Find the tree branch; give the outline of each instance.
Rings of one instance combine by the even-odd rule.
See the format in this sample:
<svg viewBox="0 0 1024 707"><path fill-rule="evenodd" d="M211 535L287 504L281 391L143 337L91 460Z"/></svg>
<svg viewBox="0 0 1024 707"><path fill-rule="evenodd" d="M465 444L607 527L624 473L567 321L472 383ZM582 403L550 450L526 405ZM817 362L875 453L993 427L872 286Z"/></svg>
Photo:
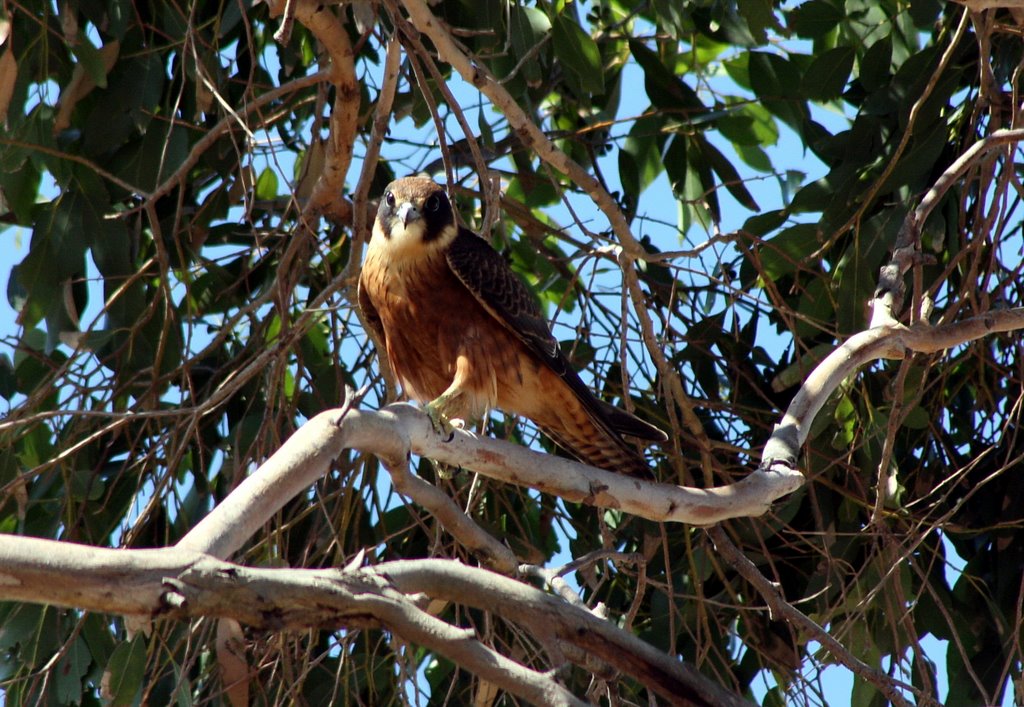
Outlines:
<svg viewBox="0 0 1024 707"><path fill-rule="evenodd" d="M917 207L907 214L895 241L890 262L880 269L878 285L872 305L872 326L878 324L880 319L893 319L901 305L904 293L903 277L920 257L920 235L925 222L935 207L956 181L962 178L968 169L994 151L1010 144L1014 145L1024 139L1024 129L1000 129L972 145L951 164L936 181L921 200Z"/></svg>
<svg viewBox="0 0 1024 707"><path fill-rule="evenodd" d="M653 520L708 525L729 518L764 514L776 499L797 489L804 480L799 472L784 469L758 470L735 484L720 488L698 489L643 481L463 430L454 430L449 440L435 433L426 415L412 405L402 403L389 406L378 412L359 410L330 410L319 414L297 431L268 461L246 479L183 538L177 547L227 557L233 553L291 498L306 489L329 469L331 461L347 447L376 455L390 468L401 470L411 452L448 464L469 469L496 479L541 490L573 502L616 509ZM504 564L494 545L450 526L448 530L472 547L487 548L487 558ZM441 507L427 498L427 482L404 483L404 490L428 507Z"/></svg>
<svg viewBox="0 0 1024 707"><path fill-rule="evenodd" d="M71 607L116 614L179 618L203 616L235 620L256 628L278 631L343 626L357 628L380 625L448 658L507 691L538 704L585 705L546 674L527 669L476 640L471 633L440 620L419 609L412 600L393 587L387 576L388 565L360 570L293 570L248 568L176 548L153 550L115 550L19 536L0 537L0 599Z"/></svg>
<svg viewBox="0 0 1024 707"><path fill-rule="evenodd" d="M489 611L524 627L539 641L562 641L596 656L678 705L743 705L742 701L690 668L614 625L538 589L483 569L467 567L453 560L404 560L356 569L302 570L249 568L178 547L155 550L116 550L20 536L1 536L0 547L0 599L49 604L117 614L176 618L204 616L235 620L256 628L274 631L343 626L357 628L381 626L450 659L501 688L537 704L584 705L549 675L525 668L478 641L471 632L435 618L418 607L412 595L422 595Z"/></svg>
<svg viewBox="0 0 1024 707"><path fill-rule="evenodd" d="M829 397L844 380L862 366L876 359L899 359L911 353L933 353L972 341L991 334L1024 329L1024 307L1004 310L995 310L984 315L934 327L921 323L908 327L893 321L856 334L835 350L812 371L791 402L781 421L775 428L763 451L761 469L793 469L814 419Z"/></svg>

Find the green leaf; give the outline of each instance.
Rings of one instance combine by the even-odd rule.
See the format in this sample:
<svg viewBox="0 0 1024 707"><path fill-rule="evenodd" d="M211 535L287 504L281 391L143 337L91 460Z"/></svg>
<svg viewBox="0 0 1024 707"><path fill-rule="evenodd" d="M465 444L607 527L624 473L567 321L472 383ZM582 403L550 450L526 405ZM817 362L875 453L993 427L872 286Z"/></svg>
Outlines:
<svg viewBox="0 0 1024 707"><path fill-rule="evenodd" d="M715 122L716 126L720 133L735 145L770 147L778 143L779 129L771 115L764 107L757 104L749 103L744 105L737 106Z"/></svg>
<svg viewBox="0 0 1024 707"><path fill-rule="evenodd" d="M102 497L105 487L103 480L91 469L76 469L71 472L68 487L68 493L70 498L76 501L95 501Z"/></svg>
<svg viewBox="0 0 1024 707"><path fill-rule="evenodd" d="M883 37L870 46L860 61L858 77L865 90L870 93L885 88L890 82L892 78L892 52L893 48L891 40L887 37Z"/></svg>
<svg viewBox="0 0 1024 707"><path fill-rule="evenodd" d="M19 165L10 169L0 169L0 192L2 196L1 202L14 213L17 223L24 225L31 223L31 216L39 188L41 175L32 162L24 159ZM12 152L16 150L4 147Z"/></svg>
<svg viewBox="0 0 1024 707"><path fill-rule="evenodd" d="M98 665L106 665L115 647L115 641L111 634L110 626L101 614L89 612L82 617L82 634L86 642L90 654Z"/></svg>
<svg viewBox="0 0 1024 707"><path fill-rule="evenodd" d="M84 31L80 30L76 41L70 48L75 56L98 88L107 89L107 71L99 51L92 43Z"/></svg>
<svg viewBox="0 0 1024 707"><path fill-rule="evenodd" d="M547 14L536 8L520 6L514 3L509 10L509 32L516 61L521 61L535 50L536 46L551 32L552 26ZM519 69L529 85L533 85L542 81L541 63L534 56L533 60L524 61Z"/></svg>
<svg viewBox="0 0 1024 707"><path fill-rule="evenodd" d="M741 89L751 90L749 70L749 53L741 53L722 62L722 66L725 70L730 79L736 83Z"/></svg>
<svg viewBox="0 0 1024 707"><path fill-rule="evenodd" d="M646 91L653 105L670 110L680 111L689 118L700 116L708 110L694 91L668 68L662 59L642 42L635 39L629 39L629 47L633 56L644 71Z"/></svg>
<svg viewBox="0 0 1024 707"><path fill-rule="evenodd" d="M145 671L146 657L146 638L140 633L131 640L119 643L115 648L106 667L106 673L104 677L111 699L109 704L113 706L129 705L133 703L141 687Z"/></svg>
<svg viewBox="0 0 1024 707"><path fill-rule="evenodd" d="M555 19L552 25L552 38L555 54L574 75L585 93L599 95L604 93L604 72L600 52L595 41L579 24L562 12Z"/></svg>
<svg viewBox="0 0 1024 707"><path fill-rule="evenodd" d="M278 179L276 174L270 167L266 167L260 174L256 183L256 198L262 200L272 200L278 195Z"/></svg>
<svg viewBox="0 0 1024 707"><path fill-rule="evenodd" d="M9 400L16 393L16 379L13 364L8 354L4 353L0 355L0 397ZM6 483L3 479L2 473L0 476L0 483Z"/></svg>
<svg viewBox="0 0 1024 707"><path fill-rule="evenodd" d="M153 122L146 131L141 141L133 141L115 156L111 163L114 172L128 183L143 191L151 191L164 179L171 175L188 156L188 135L185 129L179 126Z"/></svg>
<svg viewBox="0 0 1024 707"><path fill-rule="evenodd" d="M808 98L821 101L831 100L839 97L845 89L853 66L855 55L853 47L841 46L827 51L816 57L807 70L803 78L803 88Z"/></svg>
<svg viewBox="0 0 1024 707"><path fill-rule="evenodd" d="M806 257L820 246L817 225L808 223L791 226L764 243L758 251L764 276L772 281L793 272Z"/></svg>
<svg viewBox="0 0 1024 707"><path fill-rule="evenodd" d="M758 146L735 145L734 148L744 163L756 170L766 173L771 173L775 171L774 167L767 153Z"/></svg>
<svg viewBox="0 0 1024 707"><path fill-rule="evenodd" d="M69 644L62 649L63 653L54 670L56 681L56 695L60 702L64 704L78 703L81 699L82 693L82 681L88 670L92 659L85 641L80 633Z"/></svg>
<svg viewBox="0 0 1024 707"><path fill-rule="evenodd" d="M764 43L766 39L766 29L778 27L778 22L774 14L772 0L737 0L737 9L745 21L750 32L758 43Z"/></svg>
<svg viewBox="0 0 1024 707"><path fill-rule="evenodd" d="M831 31L844 19L845 13L841 3L837 4L826 0L811 0L802 3L787 14L789 25L801 38L815 39Z"/></svg>
<svg viewBox="0 0 1024 707"><path fill-rule="evenodd" d="M763 236L775 230L784 224L786 220L786 212L782 210L772 210L763 212L759 214L752 216L745 221L742 230L755 236Z"/></svg>
<svg viewBox="0 0 1024 707"><path fill-rule="evenodd" d="M59 612L53 607L30 604L6 604L11 610L5 615L0 615L0 647L10 650L17 646L17 654L20 662L25 666L40 668L54 655L59 651L62 639Z"/></svg>
<svg viewBox="0 0 1024 707"><path fill-rule="evenodd" d="M795 131L800 132L802 124L807 117L807 108L799 92L802 81L800 72L794 63L776 54L763 52L749 52L749 72L752 89L767 109L790 125Z"/></svg>
<svg viewBox="0 0 1024 707"><path fill-rule="evenodd" d="M659 146L660 129L663 122L661 117L657 115L643 117L635 121L619 153L620 176L625 192L632 197L636 198L664 171Z"/></svg>
<svg viewBox="0 0 1024 707"><path fill-rule="evenodd" d="M718 149L702 136L694 136L694 142L699 150L702 157L720 178L722 183L734 198L746 208L752 211L759 211L759 206L747 189L740 176L732 164Z"/></svg>

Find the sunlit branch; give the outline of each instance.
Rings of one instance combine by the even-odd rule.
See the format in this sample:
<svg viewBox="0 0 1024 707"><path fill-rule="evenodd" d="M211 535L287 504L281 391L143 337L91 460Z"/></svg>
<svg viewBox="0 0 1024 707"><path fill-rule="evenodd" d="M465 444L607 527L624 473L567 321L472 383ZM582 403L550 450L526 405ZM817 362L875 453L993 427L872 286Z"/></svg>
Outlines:
<svg viewBox="0 0 1024 707"><path fill-rule="evenodd" d="M255 628L277 631L327 627L386 628L453 661L512 694L538 704L584 705L549 674L531 670L505 657L476 639L472 633L431 616L392 582L387 572L403 562L361 569L325 570L256 569L223 562L197 552L173 548L153 550L116 550L34 538L4 535L0 537L0 598L133 616L180 618L205 616L238 621ZM540 591L513 582L524 593ZM459 567L454 561L439 561L450 567Z"/></svg>
<svg viewBox="0 0 1024 707"><path fill-rule="evenodd" d="M400 470L411 452L496 479L541 490L573 502L616 509L653 520L708 525L729 518L764 514L775 500L799 487L804 480L799 472L784 469L758 470L739 482L720 488L698 489L646 482L542 453L511 443L456 429L449 440L435 433L425 414L409 404L396 404L377 412L351 409L329 410L308 421L279 450L188 533L178 546L222 557L230 556L287 502L328 471L331 462L347 447L376 455L389 466ZM493 545L476 535L467 535L470 546L488 548ZM458 533L458 526L446 529Z"/></svg>
<svg viewBox="0 0 1024 707"><path fill-rule="evenodd" d="M900 359L912 353L934 353L997 333L1024 329L1024 307L1004 310L995 310L984 315L935 327L921 323L909 327L894 322L866 330L851 337L827 357L813 370L792 400L789 407L765 447L762 456L762 469L777 463L794 467L801 447L806 440L812 422L830 396L846 378L868 363L878 359Z"/></svg>
<svg viewBox="0 0 1024 707"><path fill-rule="evenodd" d="M331 5L313 0L296 0L287 2L288 9L294 10L294 17L311 31L325 49L331 60L328 79L335 89L335 98L329 124L329 132L324 168L304 209L304 214L313 215L323 214L340 221L348 217L347 210L339 211L337 206L344 189L344 182L352 158L360 106L360 95L355 70L353 49L346 28ZM287 9L278 1L270 4L272 16L283 12Z"/></svg>
<svg viewBox="0 0 1024 707"><path fill-rule="evenodd" d="M951 187L974 165L994 151L1024 140L1024 129L1002 129L973 144L948 167L923 197L917 207L908 214L902 225L892 250L890 262L882 267L873 303L872 326L883 323L888 319L895 319L903 299L904 290L903 277L920 259L920 236L926 220ZM915 318L919 315L915 312L911 315Z"/></svg>

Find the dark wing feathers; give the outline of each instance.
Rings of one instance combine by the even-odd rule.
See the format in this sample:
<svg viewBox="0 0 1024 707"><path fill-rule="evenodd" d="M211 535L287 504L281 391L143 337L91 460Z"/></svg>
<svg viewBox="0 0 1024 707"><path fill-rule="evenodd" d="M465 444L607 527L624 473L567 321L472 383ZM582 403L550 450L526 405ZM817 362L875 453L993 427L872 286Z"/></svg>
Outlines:
<svg viewBox="0 0 1024 707"><path fill-rule="evenodd" d="M462 227L446 253L449 268L491 315L517 336L526 346L566 382L589 411L595 420L614 432L652 441L663 441L668 438L663 431L596 397L581 379L562 352L535 300L525 285L511 270L502 256L483 239L467 229Z"/></svg>
<svg viewBox="0 0 1024 707"><path fill-rule="evenodd" d="M560 375L567 362L562 355L557 341L551 334L546 321L532 295L523 283L511 270L502 256L483 239L467 229L462 227L446 253L449 268L490 314L521 339L531 351L547 363Z"/></svg>

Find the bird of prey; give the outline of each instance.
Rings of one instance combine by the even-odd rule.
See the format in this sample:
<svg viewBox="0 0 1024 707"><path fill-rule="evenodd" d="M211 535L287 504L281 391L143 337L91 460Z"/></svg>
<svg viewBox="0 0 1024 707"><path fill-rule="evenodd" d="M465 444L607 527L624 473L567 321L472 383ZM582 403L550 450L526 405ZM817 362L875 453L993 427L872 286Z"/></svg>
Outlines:
<svg viewBox="0 0 1024 707"><path fill-rule="evenodd" d="M388 359L407 396L423 404L436 427L455 420L480 419L492 408L529 418L556 443L579 460L604 469L651 478L651 468L623 435L646 441L666 441L665 432L596 397L582 381L560 349L529 290L485 239L456 224L453 208L443 188L427 177L407 177L392 182L382 196L359 281L359 301L365 320L385 346Z"/></svg>

